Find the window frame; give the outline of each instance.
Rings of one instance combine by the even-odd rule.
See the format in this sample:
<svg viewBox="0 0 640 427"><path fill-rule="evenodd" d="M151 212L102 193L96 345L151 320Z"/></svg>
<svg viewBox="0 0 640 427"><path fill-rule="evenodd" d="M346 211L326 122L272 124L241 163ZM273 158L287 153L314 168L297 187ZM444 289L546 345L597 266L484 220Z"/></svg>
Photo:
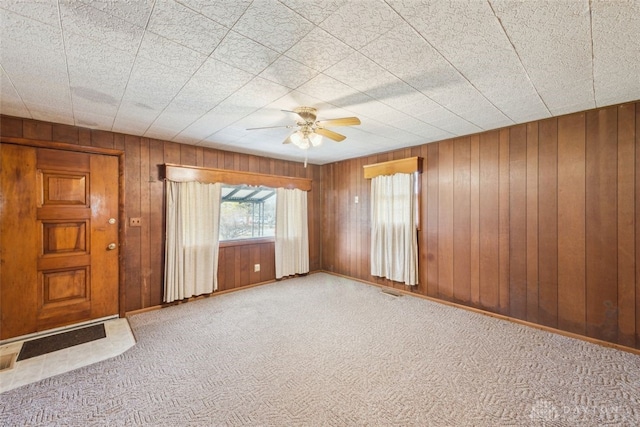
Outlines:
<svg viewBox="0 0 640 427"><path fill-rule="evenodd" d="M273 236L244 237L232 239L223 240L219 239L219 245L223 247L226 246L235 246L237 245L227 245L227 243L241 242L236 246L240 246L243 242L262 243L258 241L264 240L262 241L267 242L275 242L275 231ZM276 189L271 187L267 187L263 185L259 186L254 186L243 184L227 184L223 184L223 189L226 187L246 187L258 190L262 189L272 191L274 193L267 198L276 197ZM239 200L229 200L225 201L223 196L221 198L221 220L222 218L222 204L226 202L231 202L242 203L245 201ZM252 203L250 200L244 203ZM275 205L274 207L274 219L275 217Z"/></svg>

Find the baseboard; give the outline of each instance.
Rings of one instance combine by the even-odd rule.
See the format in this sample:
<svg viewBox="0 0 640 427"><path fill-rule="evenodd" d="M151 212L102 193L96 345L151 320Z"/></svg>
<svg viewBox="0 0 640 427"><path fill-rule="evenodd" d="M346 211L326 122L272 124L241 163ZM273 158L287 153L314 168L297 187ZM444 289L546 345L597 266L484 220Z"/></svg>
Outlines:
<svg viewBox="0 0 640 427"><path fill-rule="evenodd" d="M637 355L640 355L640 349L635 348L590 337L535 323L523 320L465 305L436 298L395 288L391 288L396 292L405 295L412 296L438 303L462 309L500 319L552 333L588 342L605 347L609 347ZM321 272L352 280L383 289L389 288L389 287L372 282L329 271L323 270Z"/></svg>

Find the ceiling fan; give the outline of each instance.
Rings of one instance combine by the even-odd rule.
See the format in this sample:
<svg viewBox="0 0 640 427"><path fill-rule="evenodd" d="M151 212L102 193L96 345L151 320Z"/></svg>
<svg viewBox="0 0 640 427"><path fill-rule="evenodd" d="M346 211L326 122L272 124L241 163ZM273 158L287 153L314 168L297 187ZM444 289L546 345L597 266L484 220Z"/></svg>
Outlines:
<svg viewBox="0 0 640 427"><path fill-rule="evenodd" d="M295 124L282 126L259 127L246 129L251 130L274 128L299 128L286 138L282 144L292 143L300 148L305 150L317 146L321 144L323 136L338 142L344 141L346 136L330 130L325 127L347 126L358 125L362 122L356 117L348 117L325 120L317 120L317 108L301 106L291 110L281 110L297 114L302 119Z"/></svg>

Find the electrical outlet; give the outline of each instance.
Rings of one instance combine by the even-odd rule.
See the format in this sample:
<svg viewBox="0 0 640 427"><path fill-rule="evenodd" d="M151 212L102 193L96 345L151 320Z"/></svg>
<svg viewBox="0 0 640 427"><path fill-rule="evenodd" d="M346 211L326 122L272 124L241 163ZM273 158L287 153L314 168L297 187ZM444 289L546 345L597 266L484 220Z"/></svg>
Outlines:
<svg viewBox="0 0 640 427"><path fill-rule="evenodd" d="M357 204L359 203L359 198L360 197L356 196L354 198L354 203Z"/></svg>
<svg viewBox="0 0 640 427"><path fill-rule="evenodd" d="M141 227L141 218L139 217L134 217L130 218L130 227Z"/></svg>
<svg viewBox="0 0 640 427"><path fill-rule="evenodd" d="M260 264L254 264L254 272L259 272L260 270Z"/></svg>

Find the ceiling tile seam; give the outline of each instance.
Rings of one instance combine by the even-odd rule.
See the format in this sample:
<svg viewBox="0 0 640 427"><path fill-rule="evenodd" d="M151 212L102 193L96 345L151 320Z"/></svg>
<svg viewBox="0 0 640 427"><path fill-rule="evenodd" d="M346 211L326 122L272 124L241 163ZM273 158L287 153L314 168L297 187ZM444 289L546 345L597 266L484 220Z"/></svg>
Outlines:
<svg viewBox="0 0 640 427"><path fill-rule="evenodd" d="M306 35L318 26L316 23L311 21L304 16L296 10L292 8L288 5L284 3L280 0L277 0L281 5L290 10L300 17L301 18L310 23L313 27L311 31L310 31L302 37L300 38L306 37Z"/></svg>
<svg viewBox="0 0 640 427"><path fill-rule="evenodd" d="M248 5L243 12L230 27L220 22L219 22L213 18L204 14L198 10L193 8L187 4L184 3L184 0L174 0L175 2L176 3L207 19L221 26L230 30L235 26L240 19L245 14L249 7Z"/></svg>
<svg viewBox="0 0 640 427"><path fill-rule="evenodd" d="M277 58L266 66L256 74L249 71L241 70L248 74L252 74L253 78L248 81L243 85L217 103L211 108L199 116L181 129L171 136L170 140L173 141L179 135L192 125L215 109L219 105L251 82L256 78L283 55L284 54L279 53ZM192 74L191 78L186 81L171 100L162 110L154 120L145 130L143 134L147 132L156 122L162 114L171 104L198 71L203 67L206 62L206 59ZM237 68L236 66L220 59L214 58L213 56L216 50L220 45L232 31L237 34L253 41L268 49L273 50L259 42L245 36L230 28L225 35L207 58L210 59L221 62L233 68ZM200 144L219 131L217 131L198 141L195 145ZM251 114L258 110L254 110ZM264 79L270 81L272 80L266 79Z"/></svg>
<svg viewBox="0 0 640 427"><path fill-rule="evenodd" d="M388 69L360 50L354 49L357 52L361 54L365 57L370 60L377 65L388 72L396 78L415 90L424 96L432 102L462 120L471 125L476 126L481 129L483 128L461 116L452 110L436 101L428 95ZM390 5L388 6L405 22L419 35L422 37L418 31L400 14ZM429 122L423 122L444 132L451 133L443 129L442 129ZM401 110L398 110L394 107L385 103L384 101L379 100L375 99L379 102L381 102L397 111L402 112ZM370 43L365 44L361 49L369 45ZM416 119L422 121L422 120L413 116L409 116ZM391 30L390 28L385 34ZM379 37L374 40L378 40ZM376 98L371 97L372 99ZM427 43L429 42L425 40ZM350 87L352 86L346 85Z"/></svg>
<svg viewBox="0 0 640 427"><path fill-rule="evenodd" d="M460 70L434 45L424 36L416 29L414 25L407 20L391 5L388 2L388 0L384 0L387 5L408 25L415 31L417 35L425 41L438 54L442 58L472 87L488 102L498 111L506 118L513 123L514 125L515 121L499 108L480 90L470 81L464 73ZM489 130L484 128L478 124L467 120L470 123L484 130Z"/></svg>
<svg viewBox="0 0 640 427"><path fill-rule="evenodd" d="M274 51L281 55L290 50L293 46L290 47L281 52L277 50L262 43L262 42L240 32L234 29L238 22L243 18L250 7L249 5L245 10L240 16L234 23L231 29L237 34L254 42L266 48ZM303 16L295 10L278 0L278 3L292 11L302 19L311 24L311 29L302 36L298 41L299 41L311 33L317 26L316 24L310 21ZM255 3L253 0L251 4Z"/></svg>
<svg viewBox="0 0 640 427"><path fill-rule="evenodd" d="M180 94L198 72L205 64L210 59L221 62L233 68L238 68L233 65L219 59L212 57L216 50L232 30L224 26L228 31L213 50L191 75L177 91L170 101L164 107L155 118L143 132L143 135L151 129L161 116L171 104ZM184 127L172 135L169 139L172 141L181 133L197 121L210 112L222 102L232 95L232 93L204 113ZM254 73L242 70L250 75ZM152 33L164 38L164 37L150 31ZM200 140L197 144L201 143L204 140ZM170 65L169 68L173 68ZM254 75L255 78L258 75ZM254 79L251 79L248 83ZM157 61L149 60L155 62Z"/></svg>
<svg viewBox="0 0 640 427"><path fill-rule="evenodd" d="M238 122L244 119L258 111L265 106L264 105L255 109L249 113L229 123L222 128L223 129L233 125ZM205 137L196 143L195 145L198 145L206 141L220 131L222 129L218 129ZM258 76L255 76L234 93L236 93L247 85L252 82L257 78L262 78ZM203 115L203 116L207 114L215 108L214 106L213 108ZM233 95L234 94L230 94L225 100ZM215 106L225 101L223 100ZM196 120L196 121L203 117L202 116ZM271 80L263 79L269 81ZM194 121L192 124L196 122Z"/></svg>
<svg viewBox="0 0 640 427"><path fill-rule="evenodd" d="M257 76L263 72L271 65L279 59L284 53L279 52L272 48L267 46L259 41L245 35L231 28L212 52L210 57L234 68L238 68L237 66L226 61L222 59L217 58L213 58L212 56L218 48L227 37L230 32L232 32L243 38L250 40L257 44L278 54L276 58L256 73L243 69L244 72Z"/></svg>
<svg viewBox="0 0 640 427"><path fill-rule="evenodd" d="M178 136L192 125L214 110L215 108L230 97L235 93L244 87L252 81L259 76L255 76L250 80L243 85L235 91L222 99L212 107L205 112L200 115L171 136L170 139L171 141L175 141ZM143 135L153 126L163 113L181 92L184 88L191 80L198 70L204 66L205 60L198 69L193 73L191 78L188 79L176 93L176 94L172 99L162 110L154 120L145 130L143 133ZM201 144L203 142L209 137L216 133L217 131L200 140L193 145Z"/></svg>
<svg viewBox="0 0 640 427"><path fill-rule="evenodd" d="M28 113L29 114L29 118L33 119L34 117L18 90L12 80L11 77L4 68L0 62L0 68L2 71L7 77L11 85L11 86L15 91L25 109Z"/></svg>
<svg viewBox="0 0 640 427"><path fill-rule="evenodd" d="M4 11L6 13L13 14L21 17L27 19L37 22L39 24L45 25L51 27L55 27L48 22L44 22L40 20L36 19L32 16L25 15L17 12L18 11L11 10L4 7L0 4L0 11ZM0 20L1 24L2 20Z"/></svg>
<svg viewBox="0 0 640 427"><path fill-rule="evenodd" d="M422 120L394 107L375 97L352 86L348 83L339 79L339 78L329 75L322 71L317 73L330 79L338 81L351 89L351 90L360 94L364 97L371 99L373 101L379 102L400 113L434 127L441 131L449 133L449 132L436 126ZM324 102L337 108L346 110L356 114L356 112L347 107L337 105L328 100L321 100ZM404 82L404 80L395 75L367 56L357 50L354 49L354 53L359 53L366 57L375 63L395 77ZM313 97L314 95L298 89L307 83L303 83L293 90L299 90L300 92ZM363 116L372 119L374 118L368 116ZM432 99L427 96L423 94L426 98ZM295 60L287 56L290 60ZM413 87L406 82L409 86ZM437 104L433 99L432 101ZM462 118L460 119L464 120L466 119ZM395 126L391 126L397 129Z"/></svg>
<svg viewBox="0 0 640 427"><path fill-rule="evenodd" d="M154 0L153 4L143 30L144 30L143 34L138 45L127 79L126 83L115 114L110 129L113 130L114 125L117 117L118 117L122 104L123 100L126 95L131 79L132 74L139 56L140 49L144 40L144 36L146 32L152 15L156 5L156 0Z"/></svg>
<svg viewBox="0 0 640 427"><path fill-rule="evenodd" d="M421 94L432 102L450 113L454 116L472 125L477 126L477 125L464 118L452 110L436 101L426 94L402 78L386 68L375 60L364 53L359 51L356 51L380 67L399 80L406 84L417 92ZM353 87L345 82L342 81L337 78L328 75L322 72L323 75L341 82L352 89L373 100L379 102L400 113L429 125L443 132L451 134L452 133L437 126L436 125L409 114L387 103L383 100L374 97Z"/></svg>
<svg viewBox="0 0 640 427"><path fill-rule="evenodd" d="M410 28L423 40L443 59L473 88L490 104L506 118L515 124L515 120L510 117L496 105L479 89L469 80L465 74L461 71L437 48L410 22L391 5L389 4L388 0L383 0ZM482 126L456 114L457 116L471 124L481 129L488 130L483 128ZM444 106L438 103L441 107L445 108L449 111L453 112ZM425 93L420 91L418 92Z"/></svg>
<svg viewBox="0 0 640 427"><path fill-rule="evenodd" d="M300 65L308 68L318 73L313 78L322 73L295 59L291 58L284 53L278 55L278 57L260 72L257 76L260 77L263 72L267 70L267 69L281 58L283 57ZM302 83L297 85L296 87L292 87L288 86L276 81L274 81L266 77L262 77L262 78L291 89L292 91L296 91L296 90L310 81L312 79L309 79Z"/></svg>
<svg viewBox="0 0 640 427"><path fill-rule="evenodd" d="M258 76L254 76L254 77L230 94L224 98L210 109L208 110L190 123L184 127L171 138L171 141L175 141L175 138L195 123L211 112L219 105L228 99L252 82L257 78L262 78ZM214 132L201 139L193 145L198 145L204 142L218 132L219 130ZM246 115L241 118L231 123L225 127L235 123L243 118L247 117ZM252 111L249 115L254 113L263 107L261 107Z"/></svg>
<svg viewBox="0 0 640 427"><path fill-rule="evenodd" d="M591 56L591 77L593 100L595 108L599 108L600 107L597 102L596 92L594 64L595 64L594 52L593 31L593 13L592 0L588 0L589 14L589 36Z"/></svg>
<svg viewBox="0 0 640 427"><path fill-rule="evenodd" d="M79 125L76 119L76 114L74 104L74 100L72 92L71 82L67 51L67 47L65 41L65 35L64 28L62 24L62 14L60 10L60 5L59 0L56 4L56 8L58 15L58 20L64 57L67 79L67 83L69 100L71 107L71 112L74 125L78 126Z"/></svg>
<svg viewBox="0 0 640 427"><path fill-rule="evenodd" d="M505 36L512 48L529 82L532 86L536 93L536 94L544 106L550 116L553 116L549 108L529 74L515 45L511 39L501 19L496 12L490 0L486 0L493 14L497 20Z"/></svg>

